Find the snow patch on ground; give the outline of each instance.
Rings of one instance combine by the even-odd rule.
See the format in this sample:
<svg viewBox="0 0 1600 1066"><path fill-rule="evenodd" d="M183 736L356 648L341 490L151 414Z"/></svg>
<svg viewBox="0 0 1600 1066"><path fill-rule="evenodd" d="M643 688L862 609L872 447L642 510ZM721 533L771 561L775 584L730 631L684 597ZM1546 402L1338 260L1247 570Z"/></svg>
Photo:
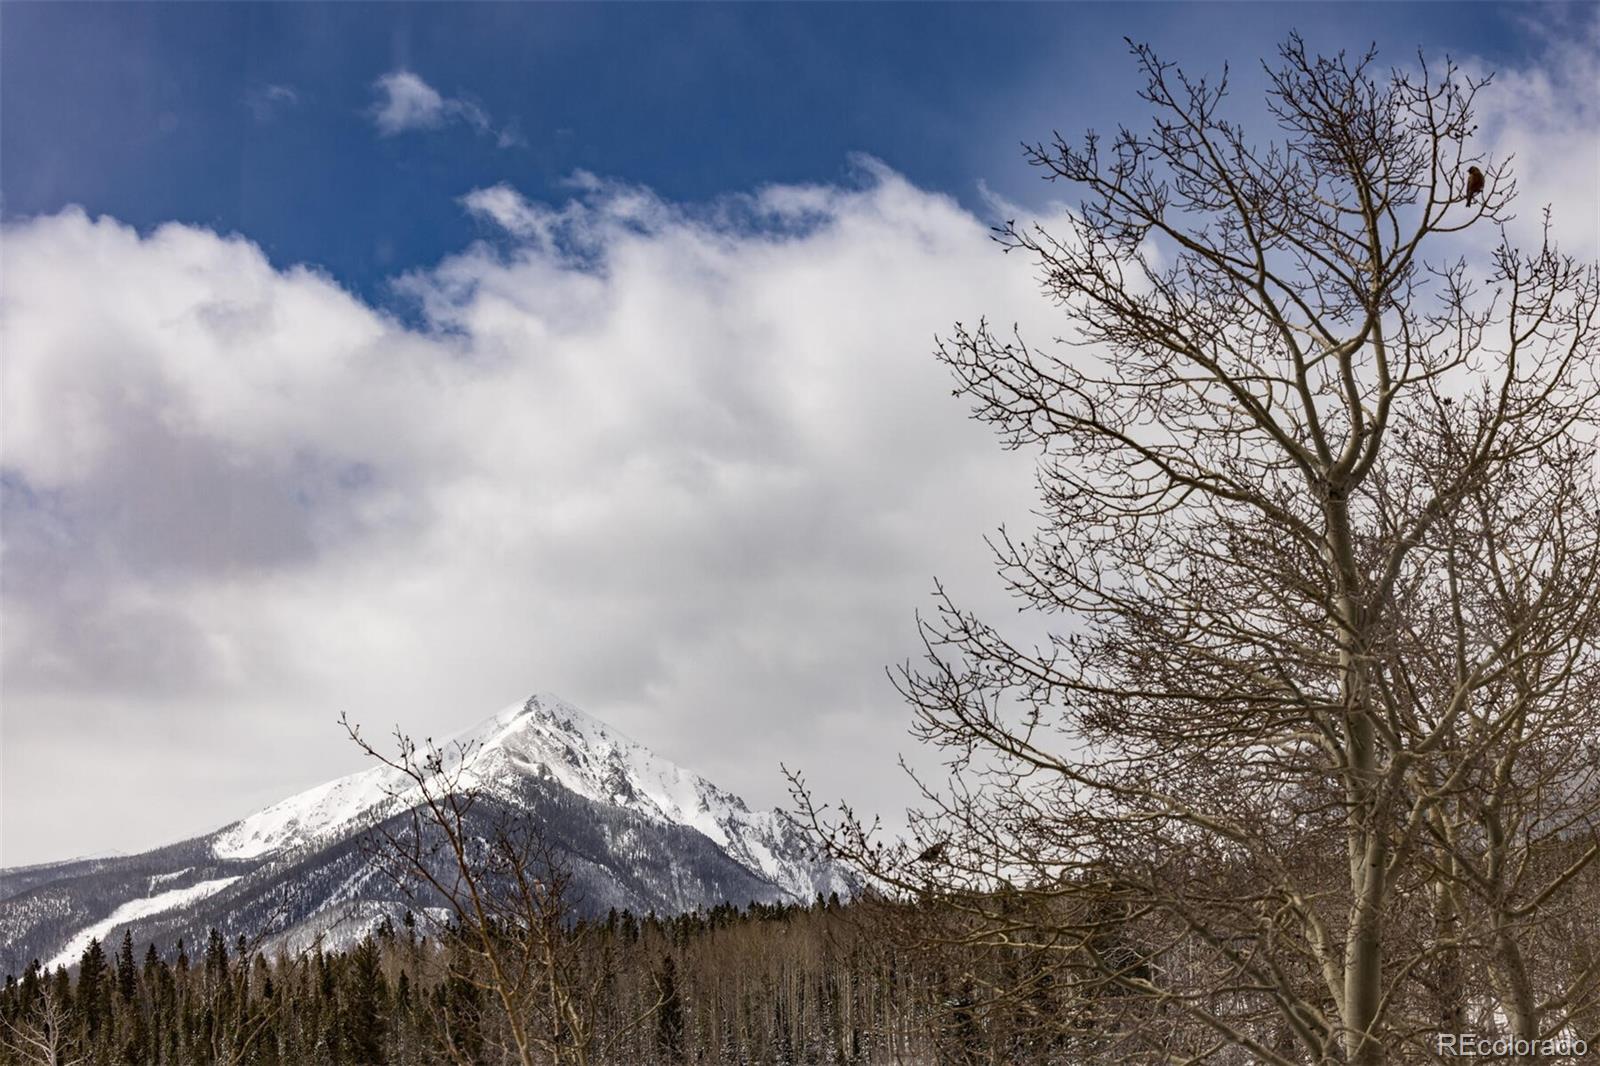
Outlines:
<svg viewBox="0 0 1600 1066"><path fill-rule="evenodd" d="M221 891L237 881L239 877L229 877L198 883L188 887L171 890L148 897L125 902L116 908L108 917L85 928L72 937L61 952L47 964L46 969L52 970L59 966L75 965L92 940L102 939L119 925L181 907Z"/></svg>

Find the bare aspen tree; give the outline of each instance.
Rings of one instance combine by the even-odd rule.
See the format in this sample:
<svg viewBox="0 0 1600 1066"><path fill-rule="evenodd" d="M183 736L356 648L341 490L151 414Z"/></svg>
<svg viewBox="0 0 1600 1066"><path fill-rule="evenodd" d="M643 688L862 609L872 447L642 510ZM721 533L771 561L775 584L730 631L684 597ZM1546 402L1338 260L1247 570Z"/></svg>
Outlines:
<svg viewBox="0 0 1600 1066"><path fill-rule="evenodd" d="M76 1066L87 1061L87 1056L74 1052L76 1042L70 1033L69 1014L52 989L45 988L28 1014L14 1023L2 1020L4 1031L0 1035L0 1048L8 1052L8 1060L40 1066Z"/></svg>
<svg viewBox="0 0 1600 1066"><path fill-rule="evenodd" d="M1291 36L1268 71L1270 131L1263 140L1224 116L1228 82L1195 81L1138 45L1151 128L1031 147L1029 161L1083 198L1049 227L1007 224L998 234L1007 251L1028 257L1076 332L1050 345L984 324L957 328L939 350L974 409L1013 448L1037 452L1041 526L1033 536L994 539L1003 578L1023 602L1060 620L1043 646L1015 641L944 594L923 626L926 660L900 674L920 738L950 753L952 781L928 789L915 843L883 848L861 822L800 802L834 849L882 885L946 909L951 943L1037 945L1061 960L1052 991L1077 1061L1376 1062L1430 1059L1439 1033L1476 1032L1539 1040L1594 1027L1600 743L1600 501L1595 482L1597 267L1559 253L1548 221L1539 247L1517 250L1503 233L1515 189L1508 165L1475 147L1474 98L1489 87L1451 65L1380 72L1373 55L1317 57ZM1494 252L1472 257L1467 232L1499 234ZM1486 187L1467 204L1467 168L1476 166Z"/></svg>

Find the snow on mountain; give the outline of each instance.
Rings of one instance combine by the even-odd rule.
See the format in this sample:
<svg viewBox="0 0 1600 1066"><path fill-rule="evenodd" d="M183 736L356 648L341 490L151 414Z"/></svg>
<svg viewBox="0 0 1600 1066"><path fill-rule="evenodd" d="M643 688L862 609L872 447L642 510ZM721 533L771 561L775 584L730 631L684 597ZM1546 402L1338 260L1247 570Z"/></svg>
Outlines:
<svg viewBox="0 0 1600 1066"><path fill-rule="evenodd" d="M469 768L489 789L522 773L544 773L578 795L633 811L657 821L689 827L708 837L738 862L776 884L797 901L809 901L817 892L849 894L850 885L833 865L810 861L808 842L775 811L752 812L741 798L674 764L561 699L538 694L519 707L510 708L480 728L492 736L484 743L482 756Z"/></svg>
<svg viewBox="0 0 1600 1066"><path fill-rule="evenodd" d="M401 790L402 782L399 774L384 767L375 767L313 788L264 809L222 830L212 843L213 854L222 859L250 859L292 849L331 835L381 806L393 802L393 794Z"/></svg>
<svg viewBox="0 0 1600 1066"><path fill-rule="evenodd" d="M462 782L504 795L513 795L516 783L530 775L550 779L579 796L640 814L654 821L691 828L712 840L733 858L801 902L820 892L849 893L849 883L830 865L809 860L804 839L774 811L752 812L741 798L672 763L558 697L542 693L505 710L440 745L452 769L464 757ZM316 787L268 807L220 831L211 846L218 859L255 859L340 836L359 821L408 808L415 799L415 786L396 771L380 765Z"/></svg>
<svg viewBox="0 0 1600 1066"><path fill-rule="evenodd" d="M836 866L813 857L808 839L774 811L752 811L739 797L676 765L555 696L537 694L444 743L447 768L485 796L484 815L534 819L573 866L575 905L599 915L612 908L670 913L731 903L808 902L819 894L849 894L853 886ZM383 916L393 916L417 902L376 873L362 844L367 828L409 811L419 799L413 781L381 764L305 791L209 834L131 856L0 870L0 973L19 973L33 958L74 964L92 938L115 942L127 929L141 941L167 944L204 937L210 928L267 936L277 945L307 944L316 936L358 937Z"/></svg>
<svg viewBox="0 0 1600 1066"><path fill-rule="evenodd" d="M47 965L47 970L76 964L93 939L104 940L109 933L121 925L186 906L220 891L237 881L239 877L226 877L172 890L122 903L107 917L77 932Z"/></svg>

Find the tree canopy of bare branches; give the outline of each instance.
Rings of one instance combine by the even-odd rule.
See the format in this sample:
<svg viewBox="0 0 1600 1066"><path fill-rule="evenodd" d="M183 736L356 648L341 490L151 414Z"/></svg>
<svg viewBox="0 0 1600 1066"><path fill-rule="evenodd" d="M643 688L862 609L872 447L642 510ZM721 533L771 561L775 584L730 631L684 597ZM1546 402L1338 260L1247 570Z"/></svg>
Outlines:
<svg viewBox="0 0 1600 1066"><path fill-rule="evenodd" d="M1045 643L1015 641L944 594L923 626L926 659L897 676L923 740L948 750L952 779L927 791L913 843L884 849L857 820L800 801L830 845L884 887L941 901L965 919L950 938L1048 947L1084 1006L1072 1022L1088 1061L1375 1062L1431 1059L1438 1033L1493 1032L1534 1041L1575 1034L1600 1041L1596 858L1600 838L1600 501L1595 482L1597 267L1558 252L1548 213L1540 246L1516 249L1504 233L1516 190L1509 163L1475 147L1474 101L1493 85L1423 61L1385 72L1374 55L1319 57L1291 36L1270 66L1264 136L1228 119L1227 81L1195 80L1136 45L1150 128L1031 146L1028 160L1082 201L1047 225L1008 223L997 234L1008 252L1029 257L1074 332L1050 344L984 323L957 327L939 351L974 410L1010 447L1038 454L1039 530L993 541L1004 580L1023 604L1056 618ZM1467 203L1467 168L1481 168L1485 189ZM1499 234L1492 253L1471 254L1485 231Z"/></svg>

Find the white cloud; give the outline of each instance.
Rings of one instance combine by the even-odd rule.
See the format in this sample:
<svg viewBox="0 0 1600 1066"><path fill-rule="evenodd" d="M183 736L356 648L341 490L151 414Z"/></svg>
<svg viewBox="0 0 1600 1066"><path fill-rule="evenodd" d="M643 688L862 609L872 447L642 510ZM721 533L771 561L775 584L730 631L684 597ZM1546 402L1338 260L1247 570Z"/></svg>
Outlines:
<svg viewBox="0 0 1600 1066"><path fill-rule="evenodd" d="M892 808L905 789L891 769L908 720L882 669L915 653L913 618L937 576L1003 610L981 537L1002 520L1027 521L1033 469L969 419L930 347L958 316L1052 317L1024 264L995 254L977 218L879 168L857 188L777 188L699 208L666 203L647 190L580 175L570 204L538 205L501 186L465 198L502 235L403 282L426 308L427 329L406 328L307 268L275 269L251 242L174 224L147 234L75 211L8 226L4 315L7 502L5 829L9 862L112 845L125 850L225 820L357 764L331 724L341 708L366 722L441 736L534 689L555 689L659 750L765 805L782 801L779 760L804 767L825 791ZM94 810L17 800L46 793L64 761L141 803Z"/></svg>
<svg viewBox="0 0 1600 1066"><path fill-rule="evenodd" d="M1554 8L1526 20L1524 28L1541 49L1541 61L1528 67L1493 69L1493 83L1480 95L1480 129L1496 160L1512 157L1518 188L1516 219L1508 230L1524 246L1538 243L1545 207L1551 207L1555 238L1564 251L1589 259L1600 257L1600 99L1593 87L1600 82L1600 12L1593 8ZM1478 59L1468 67L1481 76L1494 68Z"/></svg>
<svg viewBox="0 0 1600 1066"><path fill-rule="evenodd" d="M467 99L444 96L415 73L405 69L397 69L381 76L372 85L377 99L370 111L381 136L393 136L407 131L434 130L459 121L480 134L494 136L498 147L505 148L525 145L526 141L514 120L498 130L481 106Z"/></svg>
<svg viewBox="0 0 1600 1066"><path fill-rule="evenodd" d="M276 117L281 111L297 106L300 102L300 94L293 86L269 83L252 87L244 96L244 103L258 122L267 122Z"/></svg>
<svg viewBox="0 0 1600 1066"><path fill-rule="evenodd" d="M476 189L462 198L462 204L470 213L493 222L514 236L524 239L544 239L547 235L551 213L548 209L538 208L531 204L519 193L508 185L502 183L492 187Z"/></svg>
<svg viewBox="0 0 1600 1066"><path fill-rule="evenodd" d="M373 117L380 131L386 135L393 135L407 130L436 128L444 124L446 117L445 99L440 94L414 73L406 70L399 70L380 76L373 85L380 98L373 109Z"/></svg>
<svg viewBox="0 0 1600 1066"><path fill-rule="evenodd" d="M504 149L515 147L527 147L528 143L518 121L514 118L495 133L497 147Z"/></svg>
<svg viewBox="0 0 1600 1066"><path fill-rule="evenodd" d="M508 185L475 190L462 202L495 236L399 283L423 307L424 327L406 327L309 268L276 269L250 241L174 224L146 233L75 211L7 224L0 344L4 349L4 732L0 834L8 863L113 847L128 850L212 826L359 764L337 741L336 714L441 736L535 689L555 689L660 751L765 805L782 801L778 760L806 769L821 793L892 812L909 797L892 765L908 718L881 671L916 651L912 618L937 574L980 613L1008 613L981 538L999 523L1030 524L1032 458L1002 451L968 413L930 353L933 336L983 313L1039 338L1064 332L1025 260L997 255L983 221L866 160L860 186L783 185L701 206L668 203L648 190L579 173L567 204L532 203ZM1484 136L1519 155L1526 207L1555 200L1572 250L1593 256L1594 101L1579 91L1594 61L1579 48L1564 61L1502 75L1485 101ZM373 117L395 131L479 120L402 70ZM60 790L61 767L101 788Z"/></svg>

